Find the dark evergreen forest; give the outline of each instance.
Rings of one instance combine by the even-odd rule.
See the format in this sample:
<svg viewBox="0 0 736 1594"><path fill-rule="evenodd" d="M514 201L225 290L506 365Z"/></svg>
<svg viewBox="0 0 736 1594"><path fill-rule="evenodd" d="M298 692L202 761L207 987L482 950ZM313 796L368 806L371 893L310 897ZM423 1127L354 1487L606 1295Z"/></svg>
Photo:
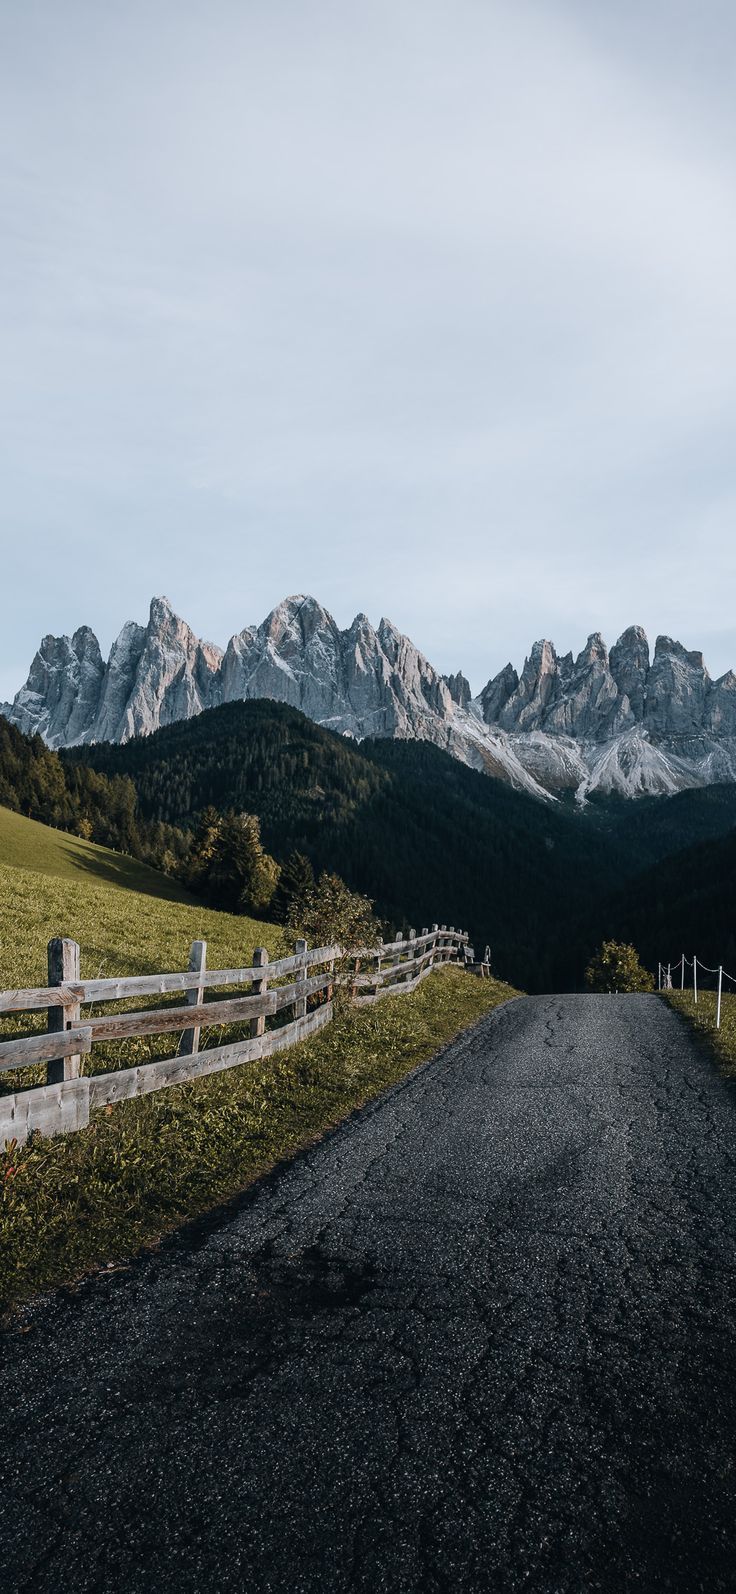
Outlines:
<svg viewBox="0 0 736 1594"><path fill-rule="evenodd" d="M496 972L527 990L579 988L587 958L606 936L633 941L648 966L696 949L704 962L724 962L736 972L736 786L718 786L665 799L597 801L581 812L560 802L542 803L464 765L428 743L375 740L358 744L317 726L296 710L268 700L223 706L129 743L50 752L39 737L27 738L0 716L0 804L134 855L174 874L185 874L195 835L207 810L257 815L265 848L282 864L294 853L303 854L317 872L336 872L355 890L368 894L388 928L421 928L437 919L469 930L478 949L489 943Z"/></svg>
<svg viewBox="0 0 736 1594"><path fill-rule="evenodd" d="M724 786L639 802L616 800L592 802L583 813L558 802L546 805L464 765L428 743L375 740L358 744L315 725L295 709L268 701L228 704L124 745L84 748L61 755L66 770L83 765L111 779L128 776L136 789L141 823L189 832L207 807L258 814L265 846L281 862L294 850L307 855L316 871L332 870L375 901L378 914L394 927L421 927L438 917L468 930L479 948L489 943L497 972L530 991L579 985L587 958L604 936L625 931L655 967L661 943L678 924L712 961L712 940L728 922L735 874L716 870L706 908L702 884L672 855L705 842L718 843L736 825L736 787Z"/></svg>

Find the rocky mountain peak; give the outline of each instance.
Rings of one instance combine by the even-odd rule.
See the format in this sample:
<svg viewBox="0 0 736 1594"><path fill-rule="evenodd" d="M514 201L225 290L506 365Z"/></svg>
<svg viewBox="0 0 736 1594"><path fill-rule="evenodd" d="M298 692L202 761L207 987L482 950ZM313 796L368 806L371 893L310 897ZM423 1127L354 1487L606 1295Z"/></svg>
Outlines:
<svg viewBox="0 0 736 1594"><path fill-rule="evenodd" d="M529 666L537 676L555 672L558 663L556 650L553 642L547 639L539 639L533 643L529 657L525 663L525 672Z"/></svg>
<svg viewBox="0 0 736 1594"><path fill-rule="evenodd" d="M691 651L687 650L680 642L664 635L660 635L656 637L655 648L655 661L663 656L677 659L695 669L702 671L706 670L703 654L699 650Z"/></svg>
<svg viewBox="0 0 736 1594"><path fill-rule="evenodd" d="M608 650L599 631L589 634L584 650L583 648L575 661L575 670L581 670L597 664L607 668L609 663Z"/></svg>
<svg viewBox="0 0 736 1594"><path fill-rule="evenodd" d="M641 722L644 714L646 687L650 666L649 644L644 630L639 626L632 626L625 630L611 649L610 656L610 669L620 700L627 698L633 722Z"/></svg>
<svg viewBox="0 0 736 1594"><path fill-rule="evenodd" d="M633 625L625 629L614 646L619 650L628 651L634 650L638 651L645 650L647 658L649 658L649 646L646 633L640 625Z"/></svg>
<svg viewBox="0 0 736 1594"><path fill-rule="evenodd" d="M230 639L226 651L200 640L163 595L153 599L146 626L129 621L122 629L104 663L94 631L82 624L71 637L45 636L15 702L0 709L24 731L39 732L52 747L105 739L121 741L226 701L265 696L290 703L320 723L351 736L417 737L431 740L467 762L536 794L572 788L582 799L593 789L654 793L736 777L736 674L731 671L712 683L701 654L664 635L657 639L653 659L642 627L628 627L609 652L600 631L591 632L580 653L559 656L549 638L534 642L520 676L509 662L471 702L469 683L461 671L444 677L385 616L375 630L362 611L345 631L313 596L297 593L279 603L259 626L249 625Z"/></svg>
<svg viewBox="0 0 736 1594"><path fill-rule="evenodd" d="M176 622L178 618L169 599L163 594L152 598L149 608L149 625L153 628L162 628L172 621Z"/></svg>
<svg viewBox="0 0 736 1594"><path fill-rule="evenodd" d="M265 634L274 637L289 636L308 641L320 630L336 634L337 628L333 619L317 600L308 595L298 594L286 598L272 610L261 628Z"/></svg>
<svg viewBox="0 0 736 1594"><path fill-rule="evenodd" d="M479 703L484 721L489 724L500 723L503 710L508 702L519 686L519 676L510 661L486 686L480 694Z"/></svg>
<svg viewBox="0 0 736 1594"><path fill-rule="evenodd" d="M363 612L359 612L354 618L347 630L346 634L350 637L367 634L373 637L375 634L373 627L368 617Z"/></svg>
<svg viewBox="0 0 736 1594"><path fill-rule="evenodd" d="M464 709L468 708L472 699L472 694L469 682L461 672L442 677L454 702Z"/></svg>
<svg viewBox="0 0 736 1594"><path fill-rule="evenodd" d="M95 634L89 626L83 624L74 633L71 640L73 651L79 656L85 656L96 659L101 658L99 643ZM54 641L54 638L47 638L46 641Z"/></svg>

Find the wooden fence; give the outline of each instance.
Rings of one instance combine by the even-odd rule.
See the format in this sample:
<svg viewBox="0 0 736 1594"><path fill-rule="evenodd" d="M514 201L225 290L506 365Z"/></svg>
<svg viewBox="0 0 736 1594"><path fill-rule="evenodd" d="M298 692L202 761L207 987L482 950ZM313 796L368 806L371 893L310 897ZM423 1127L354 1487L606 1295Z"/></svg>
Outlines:
<svg viewBox="0 0 736 1594"><path fill-rule="evenodd" d="M450 961L472 962L467 933L435 926L345 957L338 945L308 950L306 941L297 941L294 954L270 963L266 948L256 948L251 966L238 969L208 970L205 941L193 942L187 972L80 980L80 946L68 939L53 939L48 946L48 986L0 992L0 1018L16 1013L47 1013L47 1031L0 1040L0 1073L46 1064L46 1082L0 1096L0 1147L10 1138L25 1139L34 1130L50 1136L86 1127L91 1110L270 1055L316 1032L333 1018L333 986L344 983L359 1005L413 990L435 968ZM178 1052L138 1064L95 1071L94 1045L154 1036L179 1034ZM82 1013L83 1007L178 996L185 999L132 1010ZM238 1025L242 1032L227 1043L201 1047L202 1031ZM233 987L246 987L248 994L230 997L222 993ZM82 1074L82 1057L89 1059L88 1071Z"/></svg>

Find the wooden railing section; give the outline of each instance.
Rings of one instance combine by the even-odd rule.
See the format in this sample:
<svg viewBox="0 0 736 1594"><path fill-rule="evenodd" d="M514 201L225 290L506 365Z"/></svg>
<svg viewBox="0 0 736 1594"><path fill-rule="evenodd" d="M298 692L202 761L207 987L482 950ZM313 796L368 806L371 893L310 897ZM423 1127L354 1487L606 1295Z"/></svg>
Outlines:
<svg viewBox="0 0 736 1594"><path fill-rule="evenodd" d="M47 1136L85 1127L94 1109L270 1055L311 1035L332 1019L334 985L345 984L355 1002L362 1004L413 990L433 969L452 960L471 961L467 934L441 925L346 956L338 945L308 949L305 940L296 942L294 954L270 962L266 948L255 948L252 965L236 969L207 969L205 942L193 942L187 972L80 980L80 949L76 942L61 937L48 943L48 986L0 992L0 1017L18 1013L47 1013L47 1032L0 1039L0 1073L46 1063L46 1083L0 1096L0 1146L9 1138L26 1138L34 1129ZM93 1045L179 1033L178 1052L130 1067L94 1071ZM95 1012L82 1017L82 1007L180 996L183 1000L124 1011ZM247 1034L201 1049L202 1031L247 1025ZM82 1058L90 1058L92 1070L82 1074ZM222 992L247 987L247 994L227 995Z"/></svg>
<svg viewBox="0 0 736 1594"><path fill-rule="evenodd" d="M354 955L354 965L350 980L354 1002L361 1004L372 1003L387 995L405 993L414 989L434 969L450 961L464 960L473 956L466 934L447 927L434 925L431 930L423 929L420 935L410 928L407 939L400 935L393 943L382 943L376 948L362 950Z"/></svg>

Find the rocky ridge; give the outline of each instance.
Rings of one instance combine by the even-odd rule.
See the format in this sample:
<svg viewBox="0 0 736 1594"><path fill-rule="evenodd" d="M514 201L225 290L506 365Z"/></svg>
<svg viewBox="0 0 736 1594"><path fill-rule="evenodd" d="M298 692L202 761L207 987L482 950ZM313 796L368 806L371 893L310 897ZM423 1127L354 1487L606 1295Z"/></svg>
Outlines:
<svg viewBox="0 0 736 1594"><path fill-rule="evenodd" d="M469 764L541 797L571 789L582 802L594 790L630 795L671 793L686 787L736 780L736 675L731 671L713 682L701 656L668 637L657 637L653 659L643 629L631 626L609 651L599 633L592 633L578 657L558 655L550 640L535 642L520 674L508 663L474 699L464 675L442 676L391 622L383 618L376 630L362 613L344 631L314 598L301 595L284 599L258 627L248 626L230 640L225 651L198 639L165 598L154 598L147 625L125 624L105 663L95 634L84 625L70 637L44 637L26 681L11 704L0 705L0 710L24 732L40 734L51 748L108 740L121 742L227 701L269 697L293 705L324 726L347 735L428 739Z"/></svg>

